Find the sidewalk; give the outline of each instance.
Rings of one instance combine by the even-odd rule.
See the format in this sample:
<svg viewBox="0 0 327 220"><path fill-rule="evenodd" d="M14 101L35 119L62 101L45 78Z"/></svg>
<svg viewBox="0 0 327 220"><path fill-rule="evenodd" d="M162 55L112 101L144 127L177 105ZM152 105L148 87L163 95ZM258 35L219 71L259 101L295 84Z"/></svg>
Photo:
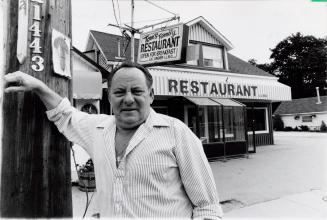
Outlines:
<svg viewBox="0 0 327 220"><path fill-rule="evenodd" d="M270 219L274 218L295 219L327 219L327 192L323 192L319 190L311 190L313 191L286 196L279 199L274 200L256 204L242 208L233 210L229 212L225 213L224 219L247 218L251 218Z"/></svg>

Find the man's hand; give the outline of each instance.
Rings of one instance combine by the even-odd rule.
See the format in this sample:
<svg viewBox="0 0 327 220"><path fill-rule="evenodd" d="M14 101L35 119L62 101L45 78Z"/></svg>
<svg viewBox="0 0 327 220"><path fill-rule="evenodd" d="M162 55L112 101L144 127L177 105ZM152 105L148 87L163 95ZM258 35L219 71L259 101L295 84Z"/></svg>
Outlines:
<svg viewBox="0 0 327 220"><path fill-rule="evenodd" d="M15 71L17 72L10 73L5 75L4 78L4 92L8 93L11 92L16 92L33 91L37 94L44 104L48 110L55 108L61 101L62 99L63 98L53 91L44 83L40 80L20 71Z"/></svg>
<svg viewBox="0 0 327 220"><path fill-rule="evenodd" d="M15 72L4 75L4 88L6 89L3 91L7 93L12 92L31 91L39 89L44 86L43 82L31 76L20 71Z"/></svg>

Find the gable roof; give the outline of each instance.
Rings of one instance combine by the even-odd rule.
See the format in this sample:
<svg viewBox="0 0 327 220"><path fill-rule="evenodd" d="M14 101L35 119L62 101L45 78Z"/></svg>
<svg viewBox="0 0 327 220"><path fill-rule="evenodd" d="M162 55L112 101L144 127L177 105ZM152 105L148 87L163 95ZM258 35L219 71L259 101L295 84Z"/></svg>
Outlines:
<svg viewBox="0 0 327 220"><path fill-rule="evenodd" d="M253 65L233 55L229 53L228 54L228 65L231 72L233 72L241 74L255 75L260 76L275 77L275 76Z"/></svg>
<svg viewBox="0 0 327 220"><path fill-rule="evenodd" d="M127 40L122 36L111 34L93 30L90 30L90 34L88 42L86 49L86 51L94 49L93 47L92 49L92 39L98 48L100 50L107 60L114 60L118 53L118 43L116 42L120 41L124 43L121 43L120 52L121 56L125 53L124 58L129 58L131 54L131 47ZM135 50L134 56L136 60L137 58L138 46L138 39L135 39L135 44L134 46ZM121 46L123 45L128 45L128 46L125 52L125 46Z"/></svg>
<svg viewBox="0 0 327 220"><path fill-rule="evenodd" d="M73 47L73 52L74 52L89 63L90 64L97 68L101 73L103 79L107 79L109 75L109 72L100 65L98 64L88 57L83 53L75 47Z"/></svg>
<svg viewBox="0 0 327 220"><path fill-rule="evenodd" d="M301 113L320 112L322 112L327 111L327 104L326 106L327 100L327 96L321 96L320 99L322 103L320 104L316 104L317 102L317 97L302 98L298 99L294 99L291 101L281 102L281 103L276 110L275 109L274 115L293 114Z"/></svg>
<svg viewBox="0 0 327 220"><path fill-rule="evenodd" d="M91 30L90 35L94 41L97 45L99 49L106 58L107 60L112 61L119 61L115 57L117 56L118 46L117 42L118 40L126 42L126 39L122 36L107 33ZM268 77L275 77L275 76L262 70L251 64L227 52L228 56L228 61L229 71L225 70L218 70L221 71L229 72L248 75L254 75ZM188 68L201 69L205 69L207 68L195 67L185 64L177 65L165 65L168 66L173 66L179 68L185 68L186 65ZM139 43L139 39L135 38L135 60L137 60L138 47ZM130 55L130 46L129 44L126 50L125 58L129 59ZM88 47L87 45L87 50L92 50L90 40L91 40L89 37ZM124 49L121 45L121 55ZM214 70L211 67L210 70Z"/></svg>
<svg viewBox="0 0 327 220"><path fill-rule="evenodd" d="M201 16L198 17L186 23L188 26L192 26L198 24L199 24L209 33L220 42L225 46L228 51L234 48L231 42L221 33L210 23L203 17Z"/></svg>

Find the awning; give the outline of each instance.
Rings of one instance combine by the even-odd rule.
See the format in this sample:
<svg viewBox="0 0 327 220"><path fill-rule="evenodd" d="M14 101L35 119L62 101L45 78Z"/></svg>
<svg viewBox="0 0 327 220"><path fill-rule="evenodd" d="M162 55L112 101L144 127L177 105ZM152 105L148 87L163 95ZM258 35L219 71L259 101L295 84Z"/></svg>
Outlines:
<svg viewBox="0 0 327 220"><path fill-rule="evenodd" d="M220 104L208 98L204 98L190 97L185 97L186 99L190 101L196 105L201 106L219 106Z"/></svg>
<svg viewBox="0 0 327 220"><path fill-rule="evenodd" d="M73 98L76 99L102 99L102 77L100 72L82 71L74 71L73 74Z"/></svg>
<svg viewBox="0 0 327 220"><path fill-rule="evenodd" d="M149 70L153 77L153 87L156 95L169 96L183 96L187 95L193 97L220 98L253 100L282 101L291 100L291 88L288 86L278 82L278 78L273 76L272 77L241 74L215 71L202 70L196 69L161 67L151 67Z"/></svg>
<svg viewBox="0 0 327 220"><path fill-rule="evenodd" d="M221 99L217 98L193 97L184 97L188 100L196 105L201 106L226 106L237 107L241 107L245 106L245 105L232 99Z"/></svg>
<svg viewBox="0 0 327 220"><path fill-rule="evenodd" d="M245 105L234 100L230 99L226 99L210 98L213 100L224 106L240 107L246 106Z"/></svg>

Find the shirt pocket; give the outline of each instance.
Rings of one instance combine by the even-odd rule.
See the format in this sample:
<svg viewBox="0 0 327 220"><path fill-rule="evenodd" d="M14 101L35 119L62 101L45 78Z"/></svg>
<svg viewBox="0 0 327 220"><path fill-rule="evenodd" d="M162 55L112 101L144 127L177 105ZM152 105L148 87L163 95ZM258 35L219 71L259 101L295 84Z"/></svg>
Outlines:
<svg viewBox="0 0 327 220"><path fill-rule="evenodd" d="M146 197L160 194L164 192L169 184L170 179L168 175L168 172L170 168L168 164L148 163L138 162L133 164L128 173L128 188L129 192L132 197L142 197L146 196Z"/></svg>

